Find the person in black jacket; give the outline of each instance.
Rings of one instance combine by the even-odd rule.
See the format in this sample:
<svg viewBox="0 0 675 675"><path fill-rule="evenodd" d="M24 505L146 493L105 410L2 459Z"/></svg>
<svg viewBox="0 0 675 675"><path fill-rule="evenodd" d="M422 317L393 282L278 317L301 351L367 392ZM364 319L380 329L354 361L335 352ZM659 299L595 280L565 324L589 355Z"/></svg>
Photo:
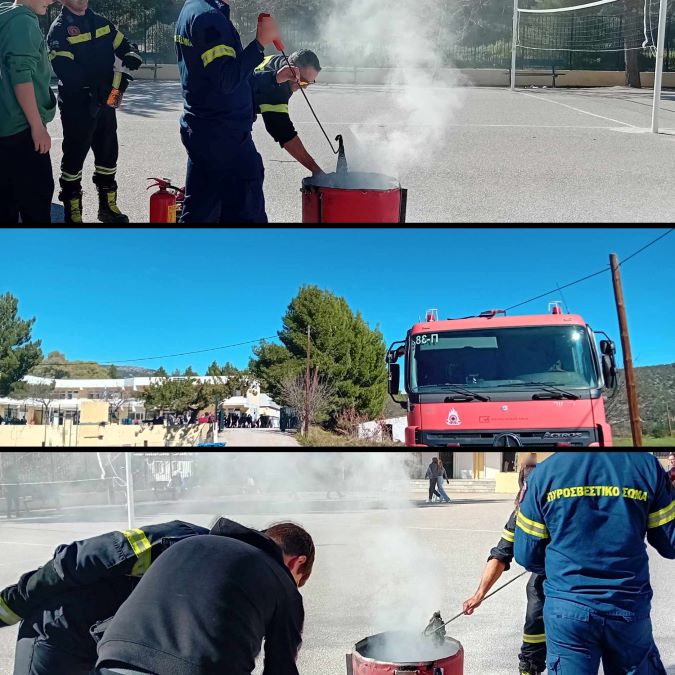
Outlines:
<svg viewBox="0 0 675 675"><path fill-rule="evenodd" d="M519 656L519 675L538 675L546 670L546 639L543 615L545 596L543 585L545 579L544 575L532 574L526 587L527 607L523 633L523 640ZM504 572L509 570L514 558L514 547L516 523L518 508L527 487L527 480L536 467L536 454L533 463L531 454L527 466L531 468L523 474L520 494L516 500L516 507L505 526L498 544L491 550L476 593L463 603L464 614L471 615L481 605L482 601Z"/></svg>
<svg viewBox="0 0 675 675"><path fill-rule="evenodd" d="M95 636L128 597L142 576L160 555L175 543L183 539L208 533L207 529L180 520L124 531L116 531L58 546L51 560L40 568L23 574L17 583L0 591L0 627L20 623L15 654L14 675L92 675L97 657Z"/></svg>
<svg viewBox="0 0 675 675"><path fill-rule="evenodd" d="M63 129L63 154L61 170L59 199L64 203L65 223L82 223L82 168L89 149L93 150L95 165L93 180L99 192L98 220L105 223L128 223L128 218L117 206L117 185L115 178L117 169L118 149L116 110L106 102L114 88L121 88L121 73L114 73L115 57L119 59L126 70L137 70L143 61L121 32L107 19L88 8L88 0L59 0L64 7L51 26L47 38L53 68L58 78L58 99Z"/></svg>
<svg viewBox="0 0 675 675"><path fill-rule="evenodd" d="M264 675L298 675L296 660L302 637L304 614L302 597L298 590L310 578L315 556L315 548L311 536L299 526L292 523L279 523L260 532L221 517L207 536L197 536L172 546L150 569L107 627L99 644L97 669L101 675L120 673L145 673L163 675L250 675L255 667L255 660L265 639Z"/></svg>
<svg viewBox="0 0 675 675"><path fill-rule="evenodd" d="M255 70L251 81L253 90L257 114L261 114L267 131L278 144L314 175L321 174L322 170L304 146L294 126L289 114L289 99L301 87L306 87L315 82L321 70L320 62L316 54L309 50L303 49L290 55L288 61L294 70L294 74L298 79L288 79L286 59L279 55L267 56ZM273 78L269 77L270 73L274 74Z"/></svg>

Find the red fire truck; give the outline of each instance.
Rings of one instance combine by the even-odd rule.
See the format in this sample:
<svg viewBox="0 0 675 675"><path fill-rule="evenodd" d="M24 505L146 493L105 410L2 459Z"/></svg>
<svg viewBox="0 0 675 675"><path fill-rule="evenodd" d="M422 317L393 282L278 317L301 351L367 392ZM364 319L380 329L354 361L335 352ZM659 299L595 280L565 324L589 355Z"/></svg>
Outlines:
<svg viewBox="0 0 675 675"><path fill-rule="evenodd" d="M503 310L489 310L475 316L438 321L438 310L427 310L424 321L412 325L405 340L392 343L387 353L390 396L407 410L406 445L434 447L485 446L499 447L550 446L610 446L612 441L611 430L605 416L603 389L616 389L615 343L604 333L597 349L595 333L580 315L563 313L559 302L549 304L549 314L508 317ZM403 355L405 359L404 379L407 402L398 401L401 366L396 362Z"/></svg>

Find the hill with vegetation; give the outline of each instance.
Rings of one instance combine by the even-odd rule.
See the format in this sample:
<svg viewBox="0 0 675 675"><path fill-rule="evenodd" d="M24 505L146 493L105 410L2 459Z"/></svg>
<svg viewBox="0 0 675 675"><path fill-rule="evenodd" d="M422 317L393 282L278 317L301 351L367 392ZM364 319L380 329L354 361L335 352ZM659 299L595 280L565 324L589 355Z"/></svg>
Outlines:
<svg viewBox="0 0 675 675"><path fill-rule="evenodd" d="M668 416L668 409L670 413L671 425L675 427L675 363L661 365L637 367L635 371L643 432L657 438L669 435ZM630 426L624 372L619 370L619 388L615 397L608 397L606 406L608 418L615 435L622 436L630 436Z"/></svg>

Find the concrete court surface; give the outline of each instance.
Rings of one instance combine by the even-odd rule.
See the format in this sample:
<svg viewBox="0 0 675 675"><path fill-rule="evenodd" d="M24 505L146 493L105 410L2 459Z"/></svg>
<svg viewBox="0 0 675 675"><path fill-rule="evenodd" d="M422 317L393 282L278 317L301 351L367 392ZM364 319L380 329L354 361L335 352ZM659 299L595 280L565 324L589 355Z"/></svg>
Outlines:
<svg viewBox="0 0 675 675"><path fill-rule="evenodd" d="M227 428L219 432L218 436L218 440L227 443L227 447L301 447L292 433L284 433L277 429L267 429Z"/></svg>
<svg viewBox="0 0 675 675"><path fill-rule="evenodd" d="M303 589L306 613L304 640L298 668L303 675L345 675L344 654L358 639L399 625L397 615L408 617L422 629L433 612L440 609L446 620L461 610L462 602L474 592L490 548L495 545L512 505L512 495L457 494L451 506L416 503L414 507L361 511L348 502L342 508L336 499L328 511L291 515L312 533L318 546L314 575ZM525 605L525 578L521 578L490 599L471 618L463 617L451 624L448 632L465 646L465 675L513 675L516 671ZM8 522L0 519L0 587L16 582L20 573L44 563L58 544L116 529L126 529L126 521L76 522L65 518L41 517ZM675 644L672 638L672 563L651 552L651 574L655 595L652 614L655 638L669 675L675 674ZM176 517L207 526L214 513L180 513L172 506L158 504L154 513L138 518L138 524L167 521ZM11 675L16 627L0 629L0 675ZM252 527L261 527L284 515L270 511L269 515L236 515L236 507L225 515ZM522 571L515 564L499 584Z"/></svg>
<svg viewBox="0 0 675 675"><path fill-rule="evenodd" d="M663 91L661 126L670 131L657 136L644 132L650 126L652 90L633 91L622 87L583 89L546 89L462 88L451 90L463 103L449 118L447 140L418 149L427 159L398 176L408 191L408 222L639 222L672 221L675 216L675 193L672 189L672 176L675 165L675 92ZM146 177L160 175L184 184L186 155L177 131L181 104L179 82L138 81L131 84L119 113L120 142L119 203L134 222L147 222L149 215ZM385 86L317 85L309 89L310 98L330 137L343 133L348 157L354 142L351 125L378 125L382 116L396 119L385 127L394 133L401 128L395 103L402 90ZM261 118L254 127L254 137L266 167L265 194L270 223L301 223L301 180L307 173L267 135ZM291 98L291 115L306 145L326 171L334 171L336 161L301 95ZM94 162L90 153L84 169L85 222L96 222L96 191L90 181ZM49 127L55 141L52 156L56 178L61 157L59 115ZM61 204L54 204L54 220L62 218Z"/></svg>

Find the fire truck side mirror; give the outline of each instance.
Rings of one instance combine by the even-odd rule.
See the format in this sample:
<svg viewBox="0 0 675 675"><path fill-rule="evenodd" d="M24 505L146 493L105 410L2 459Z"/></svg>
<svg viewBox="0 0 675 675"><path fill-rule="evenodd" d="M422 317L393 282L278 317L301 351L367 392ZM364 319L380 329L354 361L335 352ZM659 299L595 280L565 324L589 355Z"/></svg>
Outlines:
<svg viewBox="0 0 675 675"><path fill-rule="evenodd" d="M600 350L603 355L613 356L616 352L616 350L614 342L610 340L600 340Z"/></svg>
<svg viewBox="0 0 675 675"><path fill-rule="evenodd" d="M615 389L617 379L615 362L613 356L614 355L603 354L602 359L602 365L603 377L605 382L605 386L610 389Z"/></svg>
<svg viewBox="0 0 675 675"><path fill-rule="evenodd" d="M388 393L392 396L396 396L399 392L400 378L400 365L395 363L390 363L388 371Z"/></svg>

